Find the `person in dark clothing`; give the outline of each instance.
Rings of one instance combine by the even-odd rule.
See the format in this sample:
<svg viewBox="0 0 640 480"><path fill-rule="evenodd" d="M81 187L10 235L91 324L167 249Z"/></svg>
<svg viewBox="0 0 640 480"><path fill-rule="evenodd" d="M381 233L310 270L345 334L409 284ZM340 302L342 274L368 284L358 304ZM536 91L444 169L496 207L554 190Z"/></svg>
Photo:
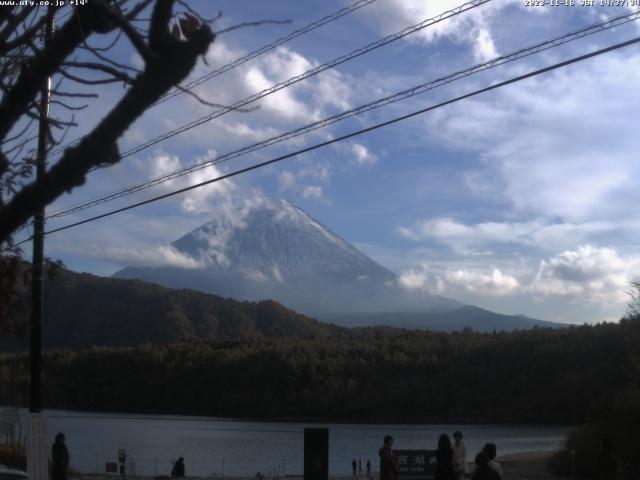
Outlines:
<svg viewBox="0 0 640 480"><path fill-rule="evenodd" d="M52 449L52 480L68 480L69 455L68 450L65 444L65 435L62 433L57 433Z"/></svg>
<svg viewBox="0 0 640 480"><path fill-rule="evenodd" d="M451 447L451 442L449 436L444 433L440 435L438 443L438 448L436 452L436 461L437 461L434 479L436 480L454 480L453 461L453 450Z"/></svg>
<svg viewBox="0 0 640 480"><path fill-rule="evenodd" d="M484 446L482 451L486 454L489 460L489 467L497 472L502 479L504 475L502 466L495 459L497 455L497 446L493 443L488 443Z"/></svg>
<svg viewBox="0 0 640 480"><path fill-rule="evenodd" d="M493 469L489 465L489 458L486 453L480 452L475 456L475 461L476 469L472 477L472 480L501 480L500 475Z"/></svg>
<svg viewBox="0 0 640 480"><path fill-rule="evenodd" d="M614 452L613 440L607 438L602 441L602 450L597 463L594 478L597 480L616 480L618 476L618 471L619 467L618 460Z"/></svg>
<svg viewBox="0 0 640 480"><path fill-rule="evenodd" d="M173 468L171 474L172 477L178 478L185 477L185 470L184 459L183 457L179 457L177 461L174 463Z"/></svg>
<svg viewBox="0 0 640 480"><path fill-rule="evenodd" d="M397 464L395 456L392 449L393 439L390 435L384 436L384 443L383 447L379 449L380 465L380 480L395 480L397 473Z"/></svg>
<svg viewBox="0 0 640 480"><path fill-rule="evenodd" d="M357 462L355 458L353 458L352 463L353 476L355 477L357 474Z"/></svg>
<svg viewBox="0 0 640 480"><path fill-rule="evenodd" d="M371 475L371 461L369 460L368 459L366 463L366 467L367 477L369 478Z"/></svg>

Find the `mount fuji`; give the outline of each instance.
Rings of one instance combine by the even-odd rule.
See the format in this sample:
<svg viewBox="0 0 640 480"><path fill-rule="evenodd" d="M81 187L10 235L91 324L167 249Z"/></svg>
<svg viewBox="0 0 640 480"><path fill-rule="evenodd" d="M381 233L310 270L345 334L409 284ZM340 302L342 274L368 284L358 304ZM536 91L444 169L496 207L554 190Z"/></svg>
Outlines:
<svg viewBox="0 0 640 480"><path fill-rule="evenodd" d="M287 200L263 198L245 204L231 213L221 213L215 218L170 244L179 254L189 259L192 269L179 266L127 267L113 275L120 278L134 278L173 288L187 288L241 300L273 299L303 314L344 324L359 325L379 323L380 314L394 313L392 325L403 326L403 314L411 314L411 327L416 327L416 315L424 316L425 328L435 321L442 322L455 311L459 311L457 325L464 320L465 305L452 299L424 292L410 291L400 286L396 274L376 262ZM530 321L542 325L548 323L519 316L503 316L487 311L491 315L513 319L514 328L530 328ZM479 329L477 311L468 325Z"/></svg>

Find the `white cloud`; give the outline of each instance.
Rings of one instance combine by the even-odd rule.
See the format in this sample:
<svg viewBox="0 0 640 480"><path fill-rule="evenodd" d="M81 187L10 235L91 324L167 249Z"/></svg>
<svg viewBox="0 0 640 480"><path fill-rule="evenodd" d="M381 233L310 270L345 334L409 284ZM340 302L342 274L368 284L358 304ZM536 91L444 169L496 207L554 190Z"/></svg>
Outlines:
<svg viewBox="0 0 640 480"><path fill-rule="evenodd" d="M471 45L477 58L484 59L494 56L496 51L489 26L490 20L496 13L512 4L518 4L517 0L502 0L498 2L493 2L468 10L461 14L429 26L407 37L407 41L413 42L432 43L445 36L456 42L463 42ZM422 21L433 18L445 12L457 8L462 4L455 0L426 1L422 0L389 0L371 5L362 13L374 18L380 29L385 34L391 34Z"/></svg>
<svg viewBox="0 0 640 480"><path fill-rule="evenodd" d="M422 290L437 294L441 294L445 292L454 292L461 288L469 292L486 296L500 297L517 293L521 287L520 282L513 276L501 272L498 268L486 269L473 268L453 269L448 268L440 269L434 269L423 263L421 269L411 269L403 271L398 278L398 285L410 290Z"/></svg>
<svg viewBox="0 0 640 480"><path fill-rule="evenodd" d="M257 270L248 270L244 272L246 278L252 281L260 283L263 283L269 280L269 277L263 273Z"/></svg>
<svg viewBox="0 0 640 480"><path fill-rule="evenodd" d="M475 42L474 47L474 53L477 60L481 61L485 61L499 56L490 33L487 29L483 28L478 29L476 44Z"/></svg>
<svg viewBox="0 0 640 480"><path fill-rule="evenodd" d="M236 187L232 181L227 179L202 186L186 192L180 195L180 205L185 212L194 213L208 212L211 208L211 203L215 198L217 207L222 201L228 201ZM136 166L145 173L146 177L154 178L175 172L185 167L177 156L160 153L144 161L136 160ZM160 191L165 192L183 188L204 182L219 177L224 174L215 165L211 165L187 175L168 180L157 187ZM210 149L206 156L196 159L195 163L201 163L209 159L215 158L215 151Z"/></svg>
<svg viewBox="0 0 640 480"><path fill-rule="evenodd" d="M639 278L640 264L640 257L621 257L615 248L600 248L590 245L580 246L577 250L567 250L547 260L541 260L535 279L531 286L531 292L545 296L555 296L593 303L605 303L624 304L630 299L625 293L629 288L630 283Z"/></svg>
<svg viewBox="0 0 640 480"><path fill-rule="evenodd" d="M167 266L191 269L203 268L204 264L201 260L193 258L177 250L170 245L140 246L129 245L125 246L103 245L99 246L95 244L88 248L78 248L79 253L93 257L115 262L124 265L134 266L157 267Z"/></svg>
<svg viewBox="0 0 640 480"><path fill-rule="evenodd" d="M323 163L312 163L300 167L294 172L287 170L283 170L277 173L278 187L281 192L287 191L306 199L314 198L319 199L324 198L324 191L322 186L318 185L304 185L307 181L319 182L325 185L329 183L331 179L331 174L329 166Z"/></svg>
<svg viewBox="0 0 640 480"><path fill-rule="evenodd" d="M363 166L372 165L378 162L377 156L372 153L363 145L359 143L352 143L351 146L351 150L354 156L354 160L356 165Z"/></svg>
<svg viewBox="0 0 640 480"><path fill-rule="evenodd" d="M282 170L278 175L278 180L280 191L292 189L296 186L297 182L296 176L291 172L287 170Z"/></svg>
<svg viewBox="0 0 640 480"><path fill-rule="evenodd" d="M321 186L307 186L302 189L301 196L306 199L312 198L319 199L323 198L323 191Z"/></svg>
<svg viewBox="0 0 640 480"><path fill-rule="evenodd" d="M564 69L523 83L518 87L506 87L484 97L477 97L425 117L430 137L442 140L455 150L472 152L480 158L481 171L475 171L467 184L477 196L492 195L507 203L515 214L546 218L559 218L566 222L580 223L619 218L640 221L636 212L630 212L628 205L640 202L640 192L635 181L640 175L635 137L628 133L629 125L637 115L634 107L640 100L640 93L631 86L640 82L640 55L627 52L619 55L613 54L583 64L578 68ZM593 91L608 92L607 95L593 96ZM487 186L497 185L493 192Z"/></svg>
<svg viewBox="0 0 640 480"><path fill-rule="evenodd" d="M409 271L402 272L399 276L398 279L399 284L404 287L408 289L427 289L429 282L428 276L426 271L407 270Z"/></svg>
<svg viewBox="0 0 640 480"><path fill-rule="evenodd" d="M591 237L614 231L616 226L607 222L563 223L551 223L541 219L524 222L483 222L467 225L446 216L432 219L419 221L410 227L399 227L398 231L401 236L412 241L420 241L431 239L448 246L455 251L461 253L467 253L480 251L506 245L531 247L546 251L555 251L587 241Z"/></svg>
<svg viewBox="0 0 640 480"><path fill-rule="evenodd" d="M502 273L498 268L494 268L490 274L482 271L462 270L454 270L446 272L446 281L450 284L462 287L468 291L482 295L495 296L503 296L512 294L516 292L520 289L520 283L515 277Z"/></svg>
<svg viewBox="0 0 640 480"><path fill-rule="evenodd" d="M273 277L278 283L283 283L284 281L283 277L277 265L273 265L272 271Z"/></svg>

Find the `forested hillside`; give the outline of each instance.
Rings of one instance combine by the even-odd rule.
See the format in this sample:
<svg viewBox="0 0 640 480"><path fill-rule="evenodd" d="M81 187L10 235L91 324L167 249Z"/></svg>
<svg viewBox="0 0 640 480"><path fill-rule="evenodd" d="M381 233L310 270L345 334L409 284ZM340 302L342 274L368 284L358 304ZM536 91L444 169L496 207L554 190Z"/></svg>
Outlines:
<svg viewBox="0 0 640 480"><path fill-rule="evenodd" d="M311 335L327 335L345 330L304 316L273 301L251 302L241 302L187 289L171 289L142 281L106 278L61 269L53 281L46 282L45 301L44 343L45 349L66 348L81 349L95 345L110 346L133 346L145 343L167 343L200 339L217 341L255 336L272 336L305 337ZM15 350L21 346L14 338L0 338L0 348Z"/></svg>
<svg viewBox="0 0 640 480"><path fill-rule="evenodd" d="M307 418L372 421L392 421L555 422L574 425L588 420L594 407L607 405L618 395L639 389L640 320L612 324L556 329L538 329L509 333L483 334L471 332L441 333L371 328L357 331L358 336L340 334L321 338L253 338L240 342L213 343L195 342L122 348L94 348L80 352L58 351L46 355L46 403L51 407L115 411L176 413L242 417ZM27 393L27 357L5 354L0 361L0 370L18 375L11 384Z"/></svg>

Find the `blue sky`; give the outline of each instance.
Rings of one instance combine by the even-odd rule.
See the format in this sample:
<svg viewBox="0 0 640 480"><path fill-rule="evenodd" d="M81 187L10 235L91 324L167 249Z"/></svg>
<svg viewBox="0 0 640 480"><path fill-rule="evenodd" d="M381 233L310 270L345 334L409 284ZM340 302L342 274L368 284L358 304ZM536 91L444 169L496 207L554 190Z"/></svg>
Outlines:
<svg viewBox="0 0 640 480"><path fill-rule="evenodd" d="M405 288L423 289L504 313L519 313L554 321L587 322L618 319L624 313L629 283L640 275L638 184L640 173L637 106L640 102L640 48L630 47L434 111L419 117L217 184L48 237L46 255L61 259L72 269L108 275L127 265L179 264L185 259L166 245L220 212L233 216L237 206L265 195L289 199L382 264L396 272ZM123 160L116 166L93 173L85 185L56 201L49 212L193 163L214 154L220 154L540 41L630 10L626 7L526 7L522 1L494 0L261 100L257 111L231 113ZM380 0L196 88L198 94L217 104L229 104L457 5L455 1ZM459 81L433 91L205 170L103 207L50 222L53 227L260 161L406 113L560 60L639 35L639 24L633 23ZM349 4L342 1L201 1L189 3L205 17L223 11L217 30L245 21L292 19L291 24L244 28L220 35L191 77L199 76ZM120 140L121 151L210 112L210 108L182 94L146 113ZM123 92L120 86L102 89L100 99L81 115L76 135L89 128ZM119 61L140 64L136 54L123 42L115 53Z"/></svg>

